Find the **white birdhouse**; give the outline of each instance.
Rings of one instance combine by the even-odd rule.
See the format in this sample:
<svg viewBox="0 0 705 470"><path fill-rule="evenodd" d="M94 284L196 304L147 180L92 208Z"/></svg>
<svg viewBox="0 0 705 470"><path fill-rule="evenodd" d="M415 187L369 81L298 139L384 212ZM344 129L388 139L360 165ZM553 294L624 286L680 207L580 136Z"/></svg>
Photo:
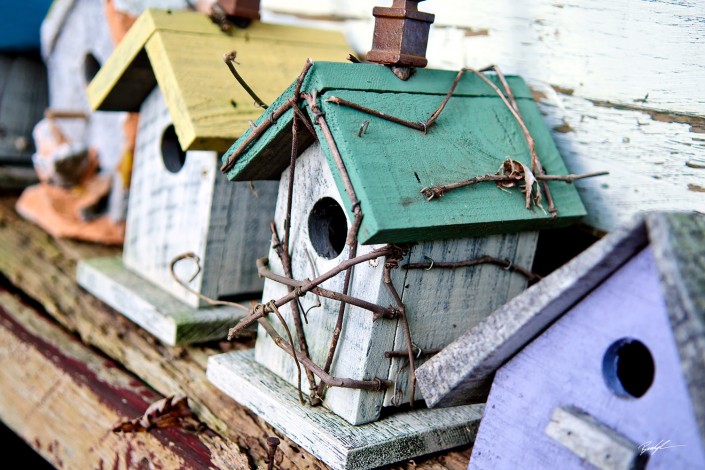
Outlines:
<svg viewBox="0 0 705 470"><path fill-rule="evenodd" d="M282 49L287 55L274 74L270 68L278 59L265 53L271 44L311 33L306 29L255 23L245 29L235 28L226 33L201 13L148 10L139 18L92 83L88 92L94 107L105 110L140 111L123 260L96 260L82 264L78 279L89 290L169 344L207 340L225 336L225 326L243 313L232 307L208 307L202 296L214 299L243 299L259 297L262 287L254 261L270 240L269 227L278 188L275 182L231 184L219 174L219 155L232 140L243 133L262 110L235 80L223 62L223 53L237 49L237 59L247 71L246 77L264 98L273 98L271 90L280 88L299 72L288 61L302 62L310 44L293 41ZM319 53L324 57L344 57L348 49L339 33L321 33ZM192 257L173 266L176 281L171 274L172 261L188 252ZM132 272L149 283L137 281Z"/></svg>

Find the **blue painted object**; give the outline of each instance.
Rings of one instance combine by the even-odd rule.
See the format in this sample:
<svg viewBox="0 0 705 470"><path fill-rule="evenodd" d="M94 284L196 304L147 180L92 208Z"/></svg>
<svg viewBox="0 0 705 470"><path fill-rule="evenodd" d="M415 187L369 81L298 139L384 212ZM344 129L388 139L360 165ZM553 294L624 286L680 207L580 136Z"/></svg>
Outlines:
<svg viewBox="0 0 705 470"><path fill-rule="evenodd" d="M40 45L40 30L41 24L53 0L24 0L20 1L6 0L0 0L0 25L0 51L19 51L38 50Z"/></svg>

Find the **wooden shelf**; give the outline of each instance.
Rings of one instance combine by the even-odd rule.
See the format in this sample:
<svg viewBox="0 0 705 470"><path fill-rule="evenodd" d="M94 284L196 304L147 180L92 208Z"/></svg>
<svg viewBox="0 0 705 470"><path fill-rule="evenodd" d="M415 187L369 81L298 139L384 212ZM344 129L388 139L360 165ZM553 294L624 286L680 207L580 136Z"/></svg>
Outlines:
<svg viewBox="0 0 705 470"><path fill-rule="evenodd" d="M0 419L56 466L64 465L82 468L98 468L102 458L106 469L117 463L119 468L136 467L143 458L162 463L165 468L207 468L214 465L220 468L243 469L266 465L266 438L277 434L275 430L210 384L205 375L206 362L209 355L252 347L253 342L218 342L186 347L167 347L80 288L75 281L76 261L90 257L119 255L119 250L93 245L54 240L39 228L21 219L13 210L15 197L3 196L0 200L0 270L9 289L20 294L25 304L7 292L0 292ZM179 428L166 428L155 432L135 434L113 434L110 429L121 419L138 417L156 400L175 394L185 394L203 429L196 434ZM466 469L471 449L466 448L400 464L393 468L431 468ZM290 440L283 438L276 457L277 467L295 469L327 468ZM55 360L46 345L60 358Z"/></svg>

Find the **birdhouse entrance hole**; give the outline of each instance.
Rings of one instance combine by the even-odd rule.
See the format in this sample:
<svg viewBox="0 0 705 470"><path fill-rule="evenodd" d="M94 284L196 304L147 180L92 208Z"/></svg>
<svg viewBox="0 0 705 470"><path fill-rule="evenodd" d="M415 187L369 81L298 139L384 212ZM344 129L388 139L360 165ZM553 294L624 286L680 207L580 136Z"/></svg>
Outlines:
<svg viewBox="0 0 705 470"><path fill-rule="evenodd" d="M97 58L90 52L85 55L84 59L83 68L86 84L90 83L100 69L101 65Z"/></svg>
<svg viewBox="0 0 705 470"><path fill-rule="evenodd" d="M652 355L646 346L638 340L627 338L623 338L612 344L608 349L603 358L603 375L609 388L619 396L627 398L640 398L646 393L653 383L655 367Z"/></svg>
<svg viewBox="0 0 705 470"><path fill-rule="evenodd" d="M184 165L186 156L186 152L182 150L177 137L174 126L172 125L166 128L162 136L161 147L161 151L163 162L167 170L172 173L178 173Z"/></svg>
<svg viewBox="0 0 705 470"><path fill-rule="evenodd" d="M333 259L339 256L342 252L344 248L348 230L346 217L342 208L338 202L331 198L325 197L317 202L313 207L309 215L308 222L309 237L312 245L316 252L321 256L327 259Z"/></svg>

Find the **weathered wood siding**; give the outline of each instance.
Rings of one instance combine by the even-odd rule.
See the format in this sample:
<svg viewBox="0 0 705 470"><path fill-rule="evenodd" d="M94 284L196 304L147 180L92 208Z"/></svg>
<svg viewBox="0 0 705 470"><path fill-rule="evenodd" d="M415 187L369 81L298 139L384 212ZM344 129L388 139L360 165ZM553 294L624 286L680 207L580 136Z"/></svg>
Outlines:
<svg viewBox="0 0 705 470"><path fill-rule="evenodd" d="M227 442L209 430L197 434L177 426L155 430L146 433L118 434L110 431L119 422L141 416L151 403L164 397L125 371L116 363L86 346L54 323L4 290L0 292L0 418L56 468L111 468L115 469L160 468L206 469L213 468L248 468L246 459L231 446L227 453ZM225 466L222 461L231 456L239 459Z"/></svg>
<svg viewBox="0 0 705 470"><path fill-rule="evenodd" d="M576 182L588 211L587 224L608 232L628 220L634 212L653 209L705 209L705 99L698 88L705 80L705 56L702 52L702 38L705 33L705 3L690 0L666 1L630 0L616 3L606 0L570 1L530 0L519 2L508 1L457 0L421 3L420 9L437 14L428 49L429 67L456 69L464 66L479 67L495 62L507 73L517 73L526 79L535 91L540 108L569 169L574 172L610 170L610 176ZM373 28L372 7L380 2L373 0L350 2L339 0L290 2L286 0L263 0L263 18L305 25L321 24L344 31L353 48L362 55L370 49Z"/></svg>
<svg viewBox="0 0 705 470"><path fill-rule="evenodd" d="M488 265L456 270L392 270L393 281L406 306L412 335L417 346L423 348L443 347L526 287L526 280L520 276ZM348 305L341 338L331 372L336 376L370 380L376 377L396 380L402 403L409 401L407 379L406 359L386 359L383 352L406 348L402 325L396 320L372 320L372 313ZM314 204L324 197L330 197L342 205L342 200L325 157L319 144L313 144L298 158L295 172L290 245L292 249L292 271L296 279L314 278L332 268L348 257L347 247L337 258L327 259L318 255L310 240L308 220ZM403 262L423 262L426 255L437 261L459 261L487 255L510 259L518 265L530 266L533 260L536 238L535 232L520 234L422 243L415 246ZM394 390L385 393L334 388L326 394L326 405L348 421L358 424L376 420L383 406L390 406ZM322 307L311 309L308 314L308 322L304 327L311 356L317 364L324 364L337 317L339 302L321 298ZM395 304L382 281L384 260L375 263L364 263L355 268L350 291L351 295L385 306ZM260 327L256 348L256 359L293 384L297 383L297 373L293 359L272 342ZM279 235L283 236L289 170L282 174L275 218ZM266 281L263 296L264 302L286 296L287 288L272 281ZM341 291L344 277L342 273L321 285L328 290ZM283 275L283 268L274 250L269 250L270 269ZM305 311L316 304L316 296L310 294L300 299ZM289 306L280 309L292 332L294 327ZM358 255L369 252L380 245L360 245ZM273 323L278 326L278 321L272 316ZM283 328L277 327L284 336Z"/></svg>
<svg viewBox="0 0 705 470"><path fill-rule="evenodd" d="M131 193L128 210L124 256L125 265L190 305L197 306L203 302L179 285L170 277L169 266L174 257L189 252L195 253L200 258L202 270L190 283L192 288L210 297L259 292L263 284L257 275L255 261L267 247L270 238L268 224L273 214L277 182L258 182L255 186L256 196L247 183L231 183L220 174L217 152L203 151L187 151L183 167L175 174L166 169L161 148L163 132L173 124L159 88L155 88L142 106L136 146ZM177 265L175 271L180 279L188 281L197 268L191 261L184 261Z"/></svg>
<svg viewBox="0 0 705 470"><path fill-rule="evenodd" d="M640 445L654 446L663 441L671 441L666 445L683 446L660 450L650 455L649 469L702 468L705 464L705 458L686 385L681 372L678 353L671 330L658 276L650 249L645 249L591 293L497 372L472 454L469 469L541 468L550 461L558 468L585 468L585 463L573 452L544 433L555 408L562 406L576 406L619 433ZM654 380L644 395L638 398L624 398L615 394L608 386L603 375L603 357L611 345L622 338L631 338L641 341L649 350L655 366Z"/></svg>

